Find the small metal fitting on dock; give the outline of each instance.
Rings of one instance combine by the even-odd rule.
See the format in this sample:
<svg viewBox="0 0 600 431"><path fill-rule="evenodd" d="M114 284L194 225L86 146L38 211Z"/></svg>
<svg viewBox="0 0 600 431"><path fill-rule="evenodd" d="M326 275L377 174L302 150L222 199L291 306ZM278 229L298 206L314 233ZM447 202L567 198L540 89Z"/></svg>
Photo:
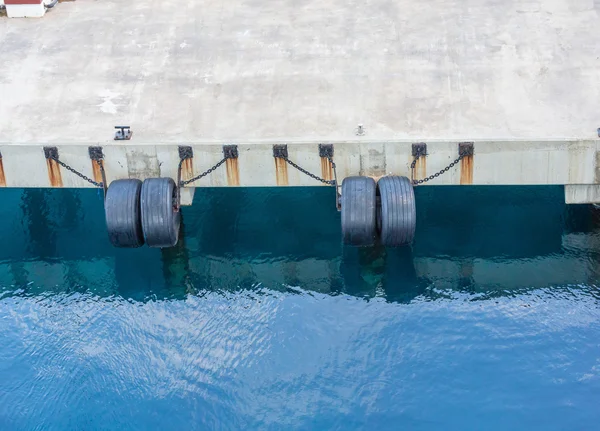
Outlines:
<svg viewBox="0 0 600 431"><path fill-rule="evenodd" d="M472 156L474 153L474 143L472 142L461 142L458 149L459 151L459 155L466 156Z"/></svg>
<svg viewBox="0 0 600 431"><path fill-rule="evenodd" d="M273 145L273 157L278 158L287 158L288 156L288 152L287 145Z"/></svg>
<svg viewBox="0 0 600 431"><path fill-rule="evenodd" d="M427 154L427 144L425 143L415 143L413 144L412 145L412 155L413 157L417 157L426 156Z"/></svg>
<svg viewBox="0 0 600 431"><path fill-rule="evenodd" d="M225 158L228 159L237 159L239 155L237 145L224 145L223 148L223 153Z"/></svg>
<svg viewBox="0 0 600 431"><path fill-rule="evenodd" d="M102 147L96 146L92 146L88 148L88 150L89 156L91 160L98 161L103 160L104 158Z"/></svg>
<svg viewBox="0 0 600 431"><path fill-rule="evenodd" d="M115 134L114 140L130 140L133 132L130 130L130 126L115 126L116 131Z"/></svg>
<svg viewBox="0 0 600 431"><path fill-rule="evenodd" d="M319 144L319 155L320 157L333 158L334 154L334 148L332 144Z"/></svg>
<svg viewBox="0 0 600 431"><path fill-rule="evenodd" d="M179 146L178 149L180 160L184 160L193 158L193 150L191 146Z"/></svg>

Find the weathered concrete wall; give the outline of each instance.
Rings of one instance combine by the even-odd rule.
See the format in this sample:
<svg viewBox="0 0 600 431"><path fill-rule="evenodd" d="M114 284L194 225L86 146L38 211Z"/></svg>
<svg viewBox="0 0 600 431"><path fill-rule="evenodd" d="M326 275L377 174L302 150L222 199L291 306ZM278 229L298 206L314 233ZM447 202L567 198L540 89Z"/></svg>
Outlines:
<svg viewBox="0 0 600 431"><path fill-rule="evenodd" d="M566 184L578 185L597 184L598 159L596 155L600 149L600 139L575 141L474 141L474 156L426 184L433 185L463 184L492 185ZM239 158L223 165L213 173L192 185L197 186L317 186L321 184L281 161L279 166L273 155L273 145L286 142L268 143L238 143ZM413 160L411 142L367 142L357 141L333 142L339 180L351 175L364 175L376 177L393 174L411 177L410 165ZM104 164L108 181L123 178L176 177L179 160L178 145L137 144L132 141L115 142L103 146ZM42 145L0 144L4 179L7 187L53 187L52 179L60 175L63 187L89 187L90 185L61 167L49 166L45 158ZM421 179L443 169L458 156L458 142L434 141L427 143L428 156L417 164L414 179ZM333 174L327 162L319 157L318 143L288 143L288 158L316 175L331 178ZM190 143L194 151L194 159L184 164L182 179L187 179L199 174L215 164L223 158L223 145L215 143ZM94 172L86 144L57 144L60 160L94 179Z"/></svg>

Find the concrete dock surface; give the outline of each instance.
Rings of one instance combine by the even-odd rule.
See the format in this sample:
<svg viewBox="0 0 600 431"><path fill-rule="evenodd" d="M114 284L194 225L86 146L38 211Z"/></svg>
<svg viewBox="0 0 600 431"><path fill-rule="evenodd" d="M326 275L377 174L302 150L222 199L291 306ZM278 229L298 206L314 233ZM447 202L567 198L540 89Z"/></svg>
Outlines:
<svg viewBox="0 0 600 431"><path fill-rule="evenodd" d="M600 0L278 0L129 0L79 0L61 3L39 19L11 19L0 16L0 140L5 146L19 143L40 144L100 143L112 141L115 125L130 125L135 134L131 144L211 142L266 143L272 141L292 142L418 140L529 140L596 139L600 122ZM363 125L363 134L356 135L358 125Z"/></svg>

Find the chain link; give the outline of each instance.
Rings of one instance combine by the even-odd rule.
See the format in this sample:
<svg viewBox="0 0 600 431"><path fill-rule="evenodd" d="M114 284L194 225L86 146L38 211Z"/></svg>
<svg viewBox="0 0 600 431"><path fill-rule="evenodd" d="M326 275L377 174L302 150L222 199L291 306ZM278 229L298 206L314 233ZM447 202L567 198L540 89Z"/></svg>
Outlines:
<svg viewBox="0 0 600 431"><path fill-rule="evenodd" d="M326 180L313 174L302 168L293 162L287 157L279 157L284 160L289 164L301 172L312 178L325 184L331 185L335 185L336 184L336 180ZM335 172L336 166L331 157L327 157L327 158L331 165Z"/></svg>
<svg viewBox="0 0 600 431"><path fill-rule="evenodd" d="M198 180L208 175L213 172L223 164L227 161L227 157L225 157L213 166L199 175L188 180L183 181L179 181L179 186L182 187ZM185 158L180 160L178 173L179 172L181 172L181 168L183 163L186 159Z"/></svg>
<svg viewBox="0 0 600 431"><path fill-rule="evenodd" d="M60 165L77 176L86 181L98 187L104 187L104 184L101 182L97 182L93 180L85 175L79 172L58 159L57 157L51 157L51 159L55 161Z"/></svg>
<svg viewBox="0 0 600 431"><path fill-rule="evenodd" d="M458 158L456 159L443 169L430 176L420 180L412 180L413 184L416 185L422 184L440 176L441 175L449 171L453 167L457 164L465 157L471 154L469 151L465 151L460 153ZM411 165L411 170L414 179L414 171L417 161L423 154L418 154L414 159Z"/></svg>

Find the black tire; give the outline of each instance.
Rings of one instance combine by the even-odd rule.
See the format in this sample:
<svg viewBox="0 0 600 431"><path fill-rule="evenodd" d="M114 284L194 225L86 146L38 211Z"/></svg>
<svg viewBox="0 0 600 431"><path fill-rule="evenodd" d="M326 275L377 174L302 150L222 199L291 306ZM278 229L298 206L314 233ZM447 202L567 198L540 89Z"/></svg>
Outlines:
<svg viewBox="0 0 600 431"><path fill-rule="evenodd" d="M113 246L121 248L133 248L143 246L144 240L141 223L140 206L140 197L142 185L142 181L135 179L114 180L108 188L104 205L107 229L110 241Z"/></svg>
<svg viewBox="0 0 600 431"><path fill-rule="evenodd" d="M376 240L377 232L376 224L377 220L376 215L376 183L371 177L348 177L343 180L342 185L341 208L341 219L343 243L348 245L359 246L370 246L374 244Z"/></svg>
<svg viewBox="0 0 600 431"><path fill-rule="evenodd" d="M175 210L174 201L176 190L175 182L170 178L151 178L145 180L142 185L140 202L141 208L141 220L144 237L147 245L151 247L156 247L160 248L171 247L177 244L179 235L181 219L179 210Z"/></svg>
<svg viewBox="0 0 600 431"><path fill-rule="evenodd" d="M388 176L380 179L377 186L379 191L381 206L379 226L379 232L382 245L390 247L400 246L409 244L413 241L416 228L416 209L414 191L410 180L406 177L392 176Z"/></svg>

